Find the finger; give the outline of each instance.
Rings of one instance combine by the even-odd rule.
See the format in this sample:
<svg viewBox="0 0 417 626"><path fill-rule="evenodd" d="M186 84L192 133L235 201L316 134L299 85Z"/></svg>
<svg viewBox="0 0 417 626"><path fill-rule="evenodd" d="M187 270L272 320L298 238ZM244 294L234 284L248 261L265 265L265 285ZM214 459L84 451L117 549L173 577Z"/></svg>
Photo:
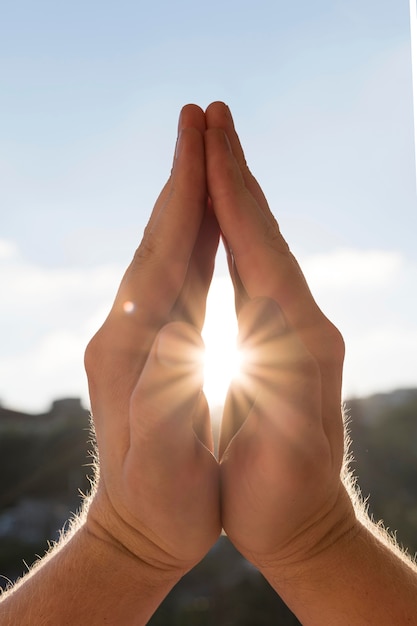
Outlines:
<svg viewBox="0 0 417 626"><path fill-rule="evenodd" d="M191 324L201 331L204 322L206 307L206 301L214 270L215 258L218 245L220 232L217 220L209 205L206 210L188 267L187 275L182 289L171 315L171 320L181 320Z"/></svg>
<svg viewBox="0 0 417 626"><path fill-rule="evenodd" d="M241 359L241 371L230 386L226 399L222 418L219 449L219 458L222 458L223 454L231 440L240 429L253 407L258 396L261 385L272 385L275 389L274 370L278 356L276 351L277 345L277 338L283 334L287 327L286 322L277 304L268 298L259 298L246 303L242 309L238 318L239 331L238 342Z"/></svg>
<svg viewBox="0 0 417 626"><path fill-rule="evenodd" d="M170 319L183 319L200 327L204 320L205 303L204 298L208 291L214 266L214 258L212 261L210 256L214 256L217 249L216 236L218 229L217 221L211 212L211 221L204 216L199 235L194 248L193 254L188 271L189 277L183 290L194 292L186 307L184 302L177 307L183 309L183 316L178 311L174 312ZM180 114L178 125L178 137L179 137L183 130L193 128L203 134L205 130L205 119L203 111L196 105L190 104L183 107ZM173 171L170 178L165 185L158 199L147 226L144 239L151 233L160 213L166 205L172 193ZM196 250L200 251L198 264L194 259ZM192 290L188 283L189 283L196 287ZM178 138L175 153L176 155L178 148ZM198 281L201 289L196 289ZM175 157L173 165L175 167ZM213 269L209 269L212 264Z"/></svg>
<svg viewBox="0 0 417 626"><path fill-rule="evenodd" d="M131 398L130 411L130 436L129 445L124 456L122 471L126 479L124 487L134 508L127 511L133 525L140 524L139 528L169 554L177 553L182 560L188 560L193 551L192 547L200 536L200 542L211 544L219 526L219 482L218 465L213 455L196 435L194 428L197 422L208 422L202 397L203 367L201 356L203 345L200 335L195 328L182 322L171 322L160 330L150 351L141 376Z"/></svg>
<svg viewBox="0 0 417 626"><path fill-rule="evenodd" d="M193 104L188 104L183 107L179 115L177 135L177 142L182 130L186 128L195 128L204 134L206 127L204 113L201 108ZM171 175L167 182L164 186L158 198L149 220L145 233L149 230L152 230L153 225L162 207L164 207L167 200L171 192L172 178L172 170ZM175 164L175 157L177 150L177 144L175 147L172 169Z"/></svg>
<svg viewBox="0 0 417 626"><path fill-rule="evenodd" d="M246 186L244 179L225 133L221 130L213 128L206 131L205 140L208 189L220 227L230 246L242 284L250 298L269 297L278 303L290 328L296 332L307 349L317 360L322 368L323 390L323 405L328 414L327 418L329 435L338 440L341 436L341 383L344 347L341 335L323 314L315 302L299 267L280 232L278 225L269 221ZM333 419L337 414L339 419Z"/></svg>
<svg viewBox="0 0 417 626"><path fill-rule="evenodd" d="M88 377L91 404L98 440L111 441L120 454L129 446L129 425L128 420L130 396L142 369L155 336L161 326L169 319L169 315L182 287L206 205L206 193L203 138L202 131L205 125L203 112L195 107L185 107L180 118L180 134L171 178L157 201L142 242L123 279L110 314L102 327L89 343L85 355L85 365Z"/></svg>
<svg viewBox="0 0 417 626"><path fill-rule="evenodd" d="M186 128L195 128L202 133L204 133L206 126L205 116L203 111L198 105L192 104L186 104L182 109L180 113L178 125L178 134L182 130Z"/></svg>
<svg viewBox="0 0 417 626"><path fill-rule="evenodd" d="M253 406L253 398L247 388L238 381L232 381L227 393L224 405L220 429L218 451L218 457L221 461L226 451L230 443L241 428L246 420Z"/></svg>
<svg viewBox="0 0 417 626"><path fill-rule="evenodd" d="M222 102L212 102L206 110L206 120L207 128L218 128L223 130L226 134L229 140L233 154L239 166L245 185L256 201L268 220L273 224L274 220L263 192L256 179L251 172L248 166L240 140L236 132L232 115L228 106ZM226 238L222 237L227 256L230 275L235 289L235 306L237 314L248 299L238 273L232 252Z"/></svg>
<svg viewBox="0 0 417 626"><path fill-rule="evenodd" d="M140 447L145 446L152 456L152 447L156 445L163 456L162 462L174 463L191 446L195 446L193 424L195 413L199 412L200 420L202 407L200 403L203 381L203 343L201 337L194 327L182 322L171 322L163 327L157 336L148 357L140 378L133 392L130 405L131 425L131 445Z"/></svg>
<svg viewBox="0 0 417 626"><path fill-rule="evenodd" d="M210 412L206 397L202 392L199 397L193 417L193 429L197 437L208 450L214 455L214 445L212 429L211 425Z"/></svg>
<svg viewBox="0 0 417 626"><path fill-rule="evenodd" d="M183 287L171 315L171 320L182 320L192 324L201 330L204 322L207 295L210 285L214 269L214 264L220 233L217 220L210 206L206 205L205 212L189 264ZM203 134L205 129L205 118L201 109L195 105L187 105L182 111L179 124L179 130L189 127L197 127Z"/></svg>
<svg viewBox="0 0 417 626"><path fill-rule="evenodd" d="M125 305L126 299L131 293L133 305L140 298L150 297L157 310L153 309L147 301L147 307L139 307L138 314L146 312L147 318L165 317L168 304L173 305L182 285L194 247L196 239L205 210L206 200L203 135L205 124L203 111L194 105L188 105L181 111L178 128L178 136L174 161L171 177L157 201L142 241L136 253L135 257L124 278L114 307L116 311ZM160 304L160 315L158 310Z"/></svg>
<svg viewBox="0 0 417 626"><path fill-rule="evenodd" d="M197 128L182 128L178 141L176 157L169 187L169 195L161 206L158 200L149 226L132 262L124 276L112 309L101 332L113 370L115 358L118 366L128 370L131 381L137 378L158 329L169 319L169 315L182 289L205 210L206 194L203 136Z"/></svg>
<svg viewBox="0 0 417 626"><path fill-rule="evenodd" d="M300 341L298 336L289 329L277 304L271 300L259 298L248 303L242 310L239 321L239 342L242 352L243 368L237 388L241 395L235 395L233 404L225 407L225 412L223 418L220 448L222 456L233 437L239 437L238 433L248 418L253 424L247 428L261 427L257 438L265 438L274 446L281 456L294 454L294 450L299 450L306 457L306 452L303 448L319 437L324 441L323 435L320 370L317 362Z"/></svg>
<svg viewBox="0 0 417 626"><path fill-rule="evenodd" d="M166 483L167 478L172 479L171 469L181 472L181 468L189 468L198 463L200 458L206 458L213 450L208 406L202 391L203 379L203 343L200 335L193 326L182 322L170 322L161 329L157 336L137 385L133 393L130 408L130 437L128 461L143 467L148 474L152 467L152 481L157 488Z"/></svg>
<svg viewBox="0 0 417 626"><path fill-rule="evenodd" d="M235 310L237 315L239 315L240 310L249 299L249 297L246 291L240 278L232 252L229 245L223 236L223 242L226 253L229 272L232 282L234 290Z"/></svg>
<svg viewBox="0 0 417 626"><path fill-rule="evenodd" d="M151 223L122 282L113 310L116 315L124 309L126 301L139 306L132 309L136 322L163 321L171 310L179 295L183 285L205 210L206 192L204 163L203 139L200 132L193 128L186 128L181 131L177 146L177 153L172 175L169 196L163 206L157 206L157 214Z"/></svg>
<svg viewBox="0 0 417 626"><path fill-rule="evenodd" d="M267 215L271 215L267 201L261 188L257 181L249 169L240 140L236 132L232 115L228 106L222 102L213 102L207 107L205 115L207 128L215 128L222 129L228 137L233 154L238 164L246 186L249 191L258 203L260 208Z"/></svg>
<svg viewBox="0 0 417 626"><path fill-rule="evenodd" d="M313 315L316 320L320 312L312 297L307 285L276 224L272 227L246 186L237 161L232 152L229 141L223 131L216 129L209 129L206 133L205 143L206 147L207 177L209 192L220 227L230 246L240 278L250 298L266 296L275 299L281 306L290 324L297 328L305 325L305 321Z"/></svg>
<svg viewBox="0 0 417 626"><path fill-rule="evenodd" d="M251 299L258 297L269 297L277 302L290 326L297 332L301 333L302 340L315 356L324 362L331 356L332 367L338 361L337 372L340 378L344 350L340 335L318 307L310 291L300 268L282 235L276 222L272 225L266 218L255 199L246 188L239 166L231 150L230 144L224 132L218 129L208 129L206 133L205 145L206 149L207 177L209 192L220 227L231 248L238 273L244 288Z"/></svg>

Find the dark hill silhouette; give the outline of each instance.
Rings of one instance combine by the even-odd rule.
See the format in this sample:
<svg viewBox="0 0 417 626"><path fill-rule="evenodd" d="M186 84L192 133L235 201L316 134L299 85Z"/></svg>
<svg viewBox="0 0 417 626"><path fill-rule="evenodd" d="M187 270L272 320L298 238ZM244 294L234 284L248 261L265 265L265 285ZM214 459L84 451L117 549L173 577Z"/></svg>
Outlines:
<svg viewBox="0 0 417 626"><path fill-rule="evenodd" d="M80 490L85 493L88 489L91 473L89 414L78 399L55 400L48 412L36 415L24 413L0 406L0 575L14 579L25 571L24 561L29 564L46 549L48 540L56 539L63 524L81 504ZM352 449L355 457L353 468L364 496L369 496L370 511L376 519L383 519L386 525L397 532L398 540L414 554L417 549L417 389L401 389L388 393L378 394L365 398L353 398L346 402L353 442ZM258 572L244 560L225 537L221 537L205 559L175 587L149 622L150 626L174 626L227 624L241 626L266 626L278 623L282 626L293 626L299 623ZM212 410L217 420L214 428L217 432L221 408Z"/></svg>

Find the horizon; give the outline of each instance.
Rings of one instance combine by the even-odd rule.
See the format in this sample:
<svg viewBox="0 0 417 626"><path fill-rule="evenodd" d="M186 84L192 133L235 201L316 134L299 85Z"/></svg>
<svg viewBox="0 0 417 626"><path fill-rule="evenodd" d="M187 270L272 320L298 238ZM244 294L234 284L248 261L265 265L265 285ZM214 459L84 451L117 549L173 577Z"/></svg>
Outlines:
<svg viewBox="0 0 417 626"><path fill-rule="evenodd" d="M82 397L73 396L68 397L55 397L50 400L43 410L37 411L22 409L16 406L6 406L0 397L0 412L5 411L31 417L40 417L53 412L54 404L62 402L80 402L80 408L86 412L90 412L91 407L83 401ZM373 392L368 395L352 396L344 398L342 404L357 400L362 401L366 400L379 399L385 396L390 397L403 394L417 394L417 385L414 387L400 387L389 390L380 391ZM221 415L216 415L218 412L223 410L223 403L218 404L214 404L209 407L212 421L217 422L221 421Z"/></svg>
<svg viewBox="0 0 417 626"><path fill-rule="evenodd" d="M416 168L414 134L410 20L410 5L393 0L353 0L348 4L321 0L292 5L282 0L261 0L257 3L213 0L211 10L186 0L174 4L162 0L143 9L132 0L124 0L116 6L94 0L87 5L79 0L60 6L24 1L5 6L0 25L0 135L0 203L2 214L0 238L0 282L3 291L0 312L0 397L6 405L41 408L54 396L89 398L82 360L86 345L106 317L123 272L139 242L150 211L169 172L179 110L187 101L206 105L216 98L229 103L251 167L263 188L284 235L300 263L319 306L341 331L347 346L343 398L417 384L417 251ZM224 298L228 266L220 253L210 298ZM233 306L219 299L216 306L230 320Z"/></svg>

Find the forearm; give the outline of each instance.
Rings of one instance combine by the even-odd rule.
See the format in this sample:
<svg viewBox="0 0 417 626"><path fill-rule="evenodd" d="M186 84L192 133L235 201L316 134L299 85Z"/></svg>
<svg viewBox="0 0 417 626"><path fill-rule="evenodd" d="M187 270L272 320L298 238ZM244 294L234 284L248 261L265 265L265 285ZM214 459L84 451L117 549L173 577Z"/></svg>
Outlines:
<svg viewBox="0 0 417 626"><path fill-rule="evenodd" d="M138 626L146 624L158 606L181 576L178 572L169 572L155 569L108 542L91 534L83 524L71 538L60 546L11 590L5 593L0 604L0 622L2 626L27 625L45 626L87 624L126 624Z"/></svg>
<svg viewBox="0 0 417 626"><path fill-rule="evenodd" d="M267 578L304 626L352 626L368 626L372 624L383 626L417 624L417 567L407 556L403 555L395 544L386 539L379 529L358 521L355 525L334 543L307 562L285 570L263 571Z"/></svg>

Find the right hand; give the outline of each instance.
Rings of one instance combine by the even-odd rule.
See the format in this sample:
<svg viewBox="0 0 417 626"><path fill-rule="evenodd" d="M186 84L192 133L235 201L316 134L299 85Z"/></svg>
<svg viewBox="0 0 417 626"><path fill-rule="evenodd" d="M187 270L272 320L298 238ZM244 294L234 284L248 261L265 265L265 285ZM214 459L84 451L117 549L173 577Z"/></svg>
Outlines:
<svg viewBox="0 0 417 626"><path fill-rule="evenodd" d="M315 303L300 269L281 234L258 184L249 171L228 108L216 102L206 110L206 154L208 189L229 254L232 278L235 285L241 347L250 354L241 380L232 386L224 412L220 445L221 463L222 520L225 531L238 550L265 573L269 570L285 572L288 564L302 562L334 541L355 523L353 508L341 481L341 471L344 454L344 432L341 405L341 387L344 345L340 334L323 314Z"/></svg>
<svg viewBox="0 0 417 626"><path fill-rule="evenodd" d="M217 222L207 203L204 145L205 118L200 108L191 105L184 108L180 118L178 142L171 176L157 201L141 244L123 279L110 315L87 347L86 362L92 410L99 451L99 476L97 489L88 511L87 526L91 532L144 563L161 571L177 572L179 578L203 557L218 537L221 529L219 506L219 474L217 462L213 455L208 407L202 389L201 342L200 333L204 318L206 297L212 275L219 234Z"/></svg>

